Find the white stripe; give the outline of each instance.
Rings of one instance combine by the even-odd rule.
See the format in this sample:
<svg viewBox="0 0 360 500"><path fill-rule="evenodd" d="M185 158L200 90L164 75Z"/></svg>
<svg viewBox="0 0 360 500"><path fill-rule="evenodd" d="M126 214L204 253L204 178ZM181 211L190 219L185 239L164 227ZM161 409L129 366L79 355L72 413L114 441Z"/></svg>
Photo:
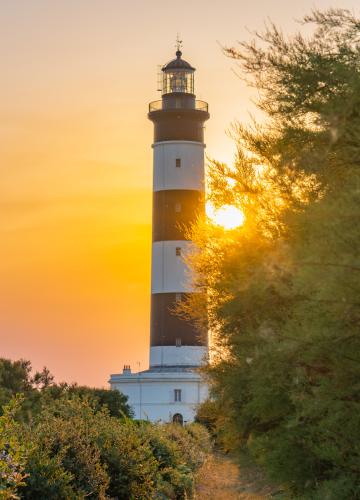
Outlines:
<svg viewBox="0 0 360 500"><path fill-rule="evenodd" d="M207 347L203 346L183 346L179 347L171 346L158 346L150 348L150 366L161 366L165 365L170 366L185 366L183 365L199 366L205 362L206 362L207 352Z"/></svg>
<svg viewBox="0 0 360 500"><path fill-rule="evenodd" d="M154 168L153 173L153 190L156 191L176 189L193 190L204 191L204 144L187 141L170 141L168 142L160 142L153 145L154 152L153 157ZM181 166L176 168L176 159L180 160Z"/></svg>
<svg viewBox="0 0 360 500"><path fill-rule="evenodd" d="M160 241L158 242L153 242L152 249L152 293L171 293L182 292L184 293L192 291L191 284L191 278L189 270L184 261L184 257L194 248L190 241ZM176 252L176 248L180 248L181 255L177 257Z"/></svg>

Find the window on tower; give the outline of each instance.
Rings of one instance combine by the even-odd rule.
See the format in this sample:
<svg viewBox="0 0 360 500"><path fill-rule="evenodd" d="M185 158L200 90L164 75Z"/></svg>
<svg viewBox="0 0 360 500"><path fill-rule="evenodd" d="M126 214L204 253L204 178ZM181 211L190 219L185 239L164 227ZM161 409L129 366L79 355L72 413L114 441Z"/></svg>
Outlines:
<svg viewBox="0 0 360 500"><path fill-rule="evenodd" d="M182 294L180 293L176 293L176 299L175 297L176 302L180 302L182 299Z"/></svg>
<svg viewBox="0 0 360 500"><path fill-rule="evenodd" d="M176 168L180 168L181 166L181 160L180 158L176 158Z"/></svg>
<svg viewBox="0 0 360 500"><path fill-rule="evenodd" d="M181 203L176 203L175 206L175 212L179 212L177 213L181 212Z"/></svg>
<svg viewBox="0 0 360 500"><path fill-rule="evenodd" d="M177 402L181 402L182 398L181 389L174 389L174 401Z"/></svg>
<svg viewBox="0 0 360 500"><path fill-rule="evenodd" d="M181 347L182 344L181 339L182 338L176 338L176 339L175 343L176 347Z"/></svg>
<svg viewBox="0 0 360 500"><path fill-rule="evenodd" d="M176 256L181 256L181 247L176 247Z"/></svg>

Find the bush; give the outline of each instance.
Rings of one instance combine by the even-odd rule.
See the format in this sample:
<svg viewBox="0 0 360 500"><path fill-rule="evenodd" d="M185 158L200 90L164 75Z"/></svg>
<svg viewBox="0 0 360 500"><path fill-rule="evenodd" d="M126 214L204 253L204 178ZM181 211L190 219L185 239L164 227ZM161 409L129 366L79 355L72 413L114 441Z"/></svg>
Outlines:
<svg viewBox="0 0 360 500"><path fill-rule="evenodd" d="M23 396L23 402L21 406L21 411L17 413L17 420L29 421L41 412L42 408L47 407L51 402L60 398L71 398L77 396L91 400L93 408L98 411L105 406L108 408L110 415L115 417L132 416L132 412L130 407L127 402L128 397L118 391L80 386L76 384L69 384L65 383L55 384L52 375L45 366L42 371L33 373L31 362L27 360L22 360L13 361L4 358L0 358L0 416L1 414L1 407L5 405L17 394L21 393Z"/></svg>
<svg viewBox="0 0 360 500"><path fill-rule="evenodd" d="M42 498L65 499L70 497L83 498L104 498L109 482L108 474L100 459L100 451L96 442L98 422L102 419L102 413L96 413L87 402L79 399L68 400L64 399L51 404L39 414L33 425L23 425L23 439L32 444L25 469L28 475L23 486L20 490L22 497L31 499Z"/></svg>
<svg viewBox="0 0 360 500"><path fill-rule="evenodd" d="M21 443L19 437L19 424L16 423L14 416L20 405L20 398L17 398L8 405L3 408L3 414L0 418L0 499L7 499L16 498L16 491L24 482L25 475L24 470L26 448Z"/></svg>
<svg viewBox="0 0 360 500"><path fill-rule="evenodd" d="M179 499L188 497L192 495L194 479L194 471L205 461L206 454L210 452L210 440L207 431L198 424L191 424L184 427L177 424L155 425L143 424L141 430L145 439L149 441L150 446L158 463L157 498Z"/></svg>
<svg viewBox="0 0 360 500"><path fill-rule="evenodd" d="M31 422L16 422L13 415L9 417L8 412L1 418L0 423L6 431L4 435L10 444L11 470L5 470L2 461L0 471L3 491L28 499L45 498L51 500L60 500L88 498L95 499L116 498L120 500L133 499L183 499L191 497L195 471L201 465L210 449L210 442L206 431L198 423L183 427L177 424L159 425L112 417L106 407L99 409L96 400L75 396L61 398L57 401L51 400ZM10 483L10 479L16 471L16 481ZM2 495L0 489L0 498L14 498Z"/></svg>

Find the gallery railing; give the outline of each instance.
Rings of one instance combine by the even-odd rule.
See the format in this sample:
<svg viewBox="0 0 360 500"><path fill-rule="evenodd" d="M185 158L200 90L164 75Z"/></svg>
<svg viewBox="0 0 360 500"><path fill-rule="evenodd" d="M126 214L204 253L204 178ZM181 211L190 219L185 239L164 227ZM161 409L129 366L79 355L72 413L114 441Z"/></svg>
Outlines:
<svg viewBox="0 0 360 500"><path fill-rule="evenodd" d="M199 111L208 112L208 103L204 101L200 100L194 100L194 104L195 105L190 108L186 107L181 106L183 105L176 106L176 104L171 104L162 100L156 100L158 101L154 101L149 104L149 112L159 111L163 110L186 109L194 109Z"/></svg>

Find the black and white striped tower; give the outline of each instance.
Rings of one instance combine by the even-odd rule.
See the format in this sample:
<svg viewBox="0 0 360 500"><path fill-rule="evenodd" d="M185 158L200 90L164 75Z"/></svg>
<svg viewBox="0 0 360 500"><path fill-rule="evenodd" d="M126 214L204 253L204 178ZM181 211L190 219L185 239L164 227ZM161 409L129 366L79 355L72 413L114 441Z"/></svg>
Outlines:
<svg viewBox="0 0 360 500"><path fill-rule="evenodd" d="M175 58L162 68L162 100L150 103L148 116L154 125L153 164L153 228L152 263L151 332L150 369L161 367L198 367L207 353L207 339L201 336L194 325L175 316L173 310L177 301L183 298L184 294L193 293L190 287L185 264L183 258L192 243L186 239L186 229L204 210L204 123L209 117L207 102L196 100L194 92L194 68L182 58L182 53L178 47Z"/></svg>

